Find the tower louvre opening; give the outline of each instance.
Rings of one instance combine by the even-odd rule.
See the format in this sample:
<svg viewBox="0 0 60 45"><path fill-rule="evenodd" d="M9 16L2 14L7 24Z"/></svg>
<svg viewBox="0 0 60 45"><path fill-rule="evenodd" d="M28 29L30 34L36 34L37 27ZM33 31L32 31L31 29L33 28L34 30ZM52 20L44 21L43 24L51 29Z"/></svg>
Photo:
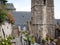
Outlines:
<svg viewBox="0 0 60 45"><path fill-rule="evenodd" d="M46 4L46 0L43 0L44 6Z"/></svg>

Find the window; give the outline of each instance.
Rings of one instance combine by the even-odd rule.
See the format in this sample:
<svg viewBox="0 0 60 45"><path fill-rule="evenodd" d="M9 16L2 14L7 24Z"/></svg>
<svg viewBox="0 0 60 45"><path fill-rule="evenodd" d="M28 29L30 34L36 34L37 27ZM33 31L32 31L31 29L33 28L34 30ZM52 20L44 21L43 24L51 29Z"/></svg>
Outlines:
<svg viewBox="0 0 60 45"><path fill-rule="evenodd" d="M43 0L44 6L46 4L46 0Z"/></svg>

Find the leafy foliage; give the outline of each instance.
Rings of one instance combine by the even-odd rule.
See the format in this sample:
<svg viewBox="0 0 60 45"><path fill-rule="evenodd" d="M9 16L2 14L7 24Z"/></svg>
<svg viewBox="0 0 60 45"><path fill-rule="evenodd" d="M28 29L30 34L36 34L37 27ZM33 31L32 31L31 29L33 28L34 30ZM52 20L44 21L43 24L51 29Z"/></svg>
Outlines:
<svg viewBox="0 0 60 45"><path fill-rule="evenodd" d="M2 2L0 10L0 24L4 23L2 22L6 20L7 21L11 23L12 25L15 21L12 15L7 11L6 6L7 5L3 5L8 1L6 0L0 0Z"/></svg>
<svg viewBox="0 0 60 45"><path fill-rule="evenodd" d="M7 1L8 0L0 0L4 5Z"/></svg>
<svg viewBox="0 0 60 45"><path fill-rule="evenodd" d="M0 45L11 45L11 40L13 39L12 36L8 36L10 37L1 38L0 36Z"/></svg>
<svg viewBox="0 0 60 45"><path fill-rule="evenodd" d="M2 4L1 3L0 14L0 24L5 20L7 19L6 12L6 10L4 6L6 6L4 4L8 1L6 0L0 0L0 1Z"/></svg>
<svg viewBox="0 0 60 45"><path fill-rule="evenodd" d="M34 43L35 41L34 37L27 32L28 31L23 31L22 34L26 35L24 36L25 38L26 39L22 38L25 40L29 42Z"/></svg>
<svg viewBox="0 0 60 45"><path fill-rule="evenodd" d="M1 23L5 20L7 19L6 13L2 11L0 11L0 23Z"/></svg>

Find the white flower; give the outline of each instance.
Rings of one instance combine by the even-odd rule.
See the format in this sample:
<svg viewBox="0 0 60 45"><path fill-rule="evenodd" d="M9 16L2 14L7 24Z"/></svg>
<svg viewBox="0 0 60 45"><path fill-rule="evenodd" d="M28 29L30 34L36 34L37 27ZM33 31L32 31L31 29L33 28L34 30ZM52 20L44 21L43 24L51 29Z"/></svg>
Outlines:
<svg viewBox="0 0 60 45"><path fill-rule="evenodd" d="M4 42L1 43L4 44Z"/></svg>

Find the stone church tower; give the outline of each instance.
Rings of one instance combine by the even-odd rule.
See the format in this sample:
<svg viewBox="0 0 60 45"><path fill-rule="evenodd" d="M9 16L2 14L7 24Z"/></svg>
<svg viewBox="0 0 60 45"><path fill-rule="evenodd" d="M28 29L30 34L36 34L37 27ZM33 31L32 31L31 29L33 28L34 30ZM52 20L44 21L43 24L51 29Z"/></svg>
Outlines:
<svg viewBox="0 0 60 45"><path fill-rule="evenodd" d="M54 24L54 0L30 0L32 1L31 6L31 10L32 16L30 25L31 27L30 26L31 30L30 28L30 33L34 36L38 38L38 37L42 37L44 40L47 34L49 37L54 37L54 32L55 34L53 26Z"/></svg>

